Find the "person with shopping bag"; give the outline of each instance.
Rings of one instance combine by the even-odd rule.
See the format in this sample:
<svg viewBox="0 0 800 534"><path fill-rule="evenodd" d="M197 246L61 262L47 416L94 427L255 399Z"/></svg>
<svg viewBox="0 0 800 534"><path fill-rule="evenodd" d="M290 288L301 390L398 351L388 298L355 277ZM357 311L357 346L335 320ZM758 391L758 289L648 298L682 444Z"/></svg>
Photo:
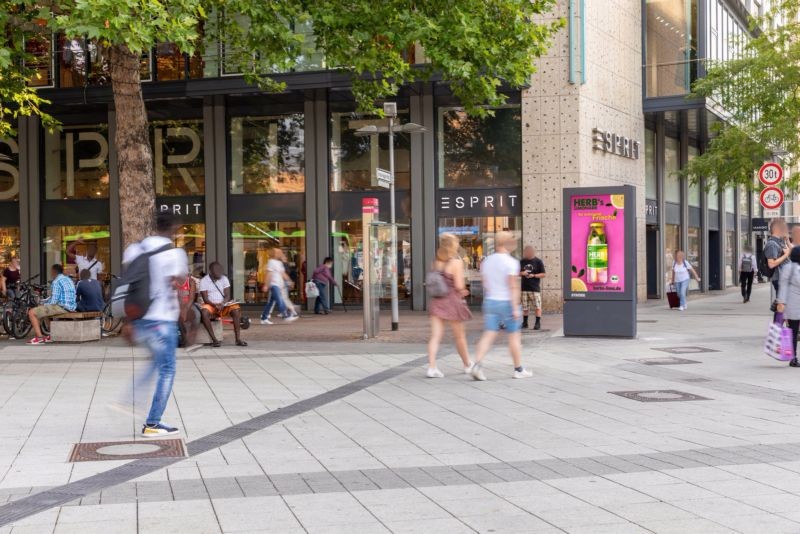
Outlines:
<svg viewBox="0 0 800 534"><path fill-rule="evenodd" d="M792 367L800 367L797 357L797 337L800 330L800 246L794 246L789 254L790 264L780 270L779 288L776 301L777 305L777 314L782 314L792 332L793 357L789 364Z"/></svg>

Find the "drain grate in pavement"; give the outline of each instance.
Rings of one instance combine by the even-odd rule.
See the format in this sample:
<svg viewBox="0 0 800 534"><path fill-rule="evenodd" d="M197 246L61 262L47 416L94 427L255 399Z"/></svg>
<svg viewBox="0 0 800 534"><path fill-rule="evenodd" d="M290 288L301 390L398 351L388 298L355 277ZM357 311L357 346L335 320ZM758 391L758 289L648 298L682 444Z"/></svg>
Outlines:
<svg viewBox="0 0 800 534"><path fill-rule="evenodd" d="M636 321L638 322L636 323L656 323L659 321L655 320L646 320L640 319Z"/></svg>
<svg viewBox="0 0 800 534"><path fill-rule="evenodd" d="M721 352L717 350L704 347L696 346L681 346L677 347L672 347L652 348L652 350L669 353L670 354L691 354L710 353Z"/></svg>
<svg viewBox="0 0 800 534"><path fill-rule="evenodd" d="M625 391L609 392L609 393L640 402L676 402L702 400L712 400L705 397L675 390L648 390L644 391Z"/></svg>
<svg viewBox="0 0 800 534"><path fill-rule="evenodd" d="M127 460L149 458L186 457L186 449L182 439L166 439L161 440L110 442L78 443L74 445L69 458L69 462L117 460Z"/></svg>
<svg viewBox="0 0 800 534"><path fill-rule="evenodd" d="M628 360L633 362L640 363L646 365L675 365L694 364L698 364L702 362L675 357L660 357L658 358L634 359Z"/></svg>

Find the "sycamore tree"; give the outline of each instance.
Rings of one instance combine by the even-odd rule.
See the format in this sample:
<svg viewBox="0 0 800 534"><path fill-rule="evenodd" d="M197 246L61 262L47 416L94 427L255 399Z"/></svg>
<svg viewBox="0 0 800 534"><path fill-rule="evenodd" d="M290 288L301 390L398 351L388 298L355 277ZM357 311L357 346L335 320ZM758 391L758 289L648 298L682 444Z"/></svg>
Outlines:
<svg viewBox="0 0 800 534"><path fill-rule="evenodd" d="M731 49L740 48L742 54L737 58L708 65L708 75L693 84L694 96L704 96L721 110L724 120L712 124L712 138L705 153L691 160L684 172L693 182L705 177L709 188L724 188L741 184L751 189L754 185L754 172L775 154L780 154L787 165L794 165L800 152L800 138L797 133L800 122L800 22L798 18L800 0L777 0L772 3L772 9L763 17L751 20L751 29L757 34L729 44ZM799 179L796 175L787 184L796 188Z"/></svg>
<svg viewBox="0 0 800 534"><path fill-rule="evenodd" d="M396 94L402 84L437 77L447 82L469 112L483 115L490 112L485 108L506 102L500 86L524 87L534 70L534 59L544 54L564 21L543 22L556 0L79 0L53 0L54 4L21 0L0 0L48 21L50 29L70 37L86 37L107 48L116 117L115 144L117 148L123 240L126 245L149 233L155 204L154 173L146 110L140 83L140 57L159 43L172 43L185 53L222 51L227 71L240 71L246 80L268 91L281 91L283 87L270 76L291 70L309 50L307 38L292 29L299 24L313 28L314 49L323 55L330 68L351 73L355 97L361 110L375 110L378 101ZM416 45L423 47L428 62L421 66L411 66L406 55ZM36 96L22 85L13 94L23 99ZM0 51L0 69L5 58ZM8 98L0 92L3 103Z"/></svg>

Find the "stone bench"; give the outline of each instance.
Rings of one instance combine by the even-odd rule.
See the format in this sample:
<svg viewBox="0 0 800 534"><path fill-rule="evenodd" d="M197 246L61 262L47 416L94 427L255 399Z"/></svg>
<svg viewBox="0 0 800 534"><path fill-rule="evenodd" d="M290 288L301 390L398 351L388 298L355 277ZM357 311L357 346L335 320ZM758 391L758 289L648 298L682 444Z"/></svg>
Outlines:
<svg viewBox="0 0 800 534"><path fill-rule="evenodd" d="M202 322L197 327L195 343L204 345L212 343L211 339ZM214 334L218 341L223 342L223 324L221 320L212 320L211 323Z"/></svg>
<svg viewBox="0 0 800 534"><path fill-rule="evenodd" d="M50 319L50 336L54 342L62 342L81 343L91 341L99 341L101 338L101 312L74 312L55 316Z"/></svg>

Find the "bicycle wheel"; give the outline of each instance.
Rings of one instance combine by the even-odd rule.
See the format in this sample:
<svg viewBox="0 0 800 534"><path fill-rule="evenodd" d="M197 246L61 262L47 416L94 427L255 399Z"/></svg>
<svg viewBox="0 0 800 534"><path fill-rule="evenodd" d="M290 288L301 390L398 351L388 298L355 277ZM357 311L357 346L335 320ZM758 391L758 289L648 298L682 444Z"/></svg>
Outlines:
<svg viewBox="0 0 800 534"><path fill-rule="evenodd" d="M18 339L24 339L30 331L32 327L31 323L27 315L27 308L19 308L14 311L12 318L12 335Z"/></svg>
<svg viewBox="0 0 800 534"><path fill-rule="evenodd" d="M108 335L116 332L120 326L122 321L120 318L116 318L112 315L111 306L110 302L105 305L102 313L103 313L101 320L101 329L102 333Z"/></svg>
<svg viewBox="0 0 800 534"><path fill-rule="evenodd" d="M7 306L2 309L2 318L0 321L0 325L5 333L9 336L13 336L12 319L13 315L12 312L12 308Z"/></svg>

